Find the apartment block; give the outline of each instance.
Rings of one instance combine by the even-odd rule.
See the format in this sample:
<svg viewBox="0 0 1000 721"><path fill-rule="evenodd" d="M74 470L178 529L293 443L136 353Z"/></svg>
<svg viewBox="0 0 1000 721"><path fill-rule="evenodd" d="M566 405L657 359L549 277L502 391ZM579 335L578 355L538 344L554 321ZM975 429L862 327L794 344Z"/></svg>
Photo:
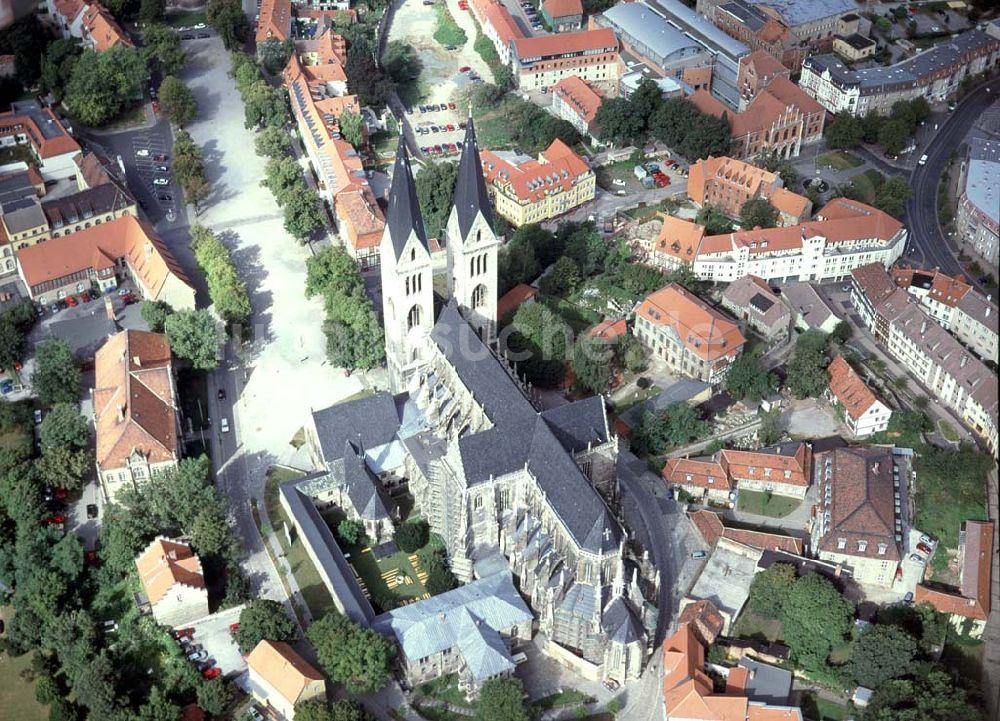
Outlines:
<svg viewBox="0 0 1000 721"><path fill-rule="evenodd" d="M621 72L618 41L611 28L598 29L525 38L516 38L511 41L513 70L518 87L525 90L548 88L565 77L576 76L588 82L610 89L617 87Z"/></svg>
<svg viewBox="0 0 1000 721"><path fill-rule="evenodd" d="M814 55L803 60L799 84L802 89L833 114L843 112L860 116L872 112L887 114L895 102L924 96L929 102L940 102L952 97L966 77L979 75L995 65L1000 54L1000 41L975 28L892 65L858 69L850 68L832 54Z"/></svg>
<svg viewBox="0 0 1000 721"><path fill-rule="evenodd" d="M80 146L50 107L43 107L36 101L14 101L9 111L0 113L0 146L27 145L35 159L39 171L45 181L65 179L75 175L77 168L75 160L82 153Z"/></svg>
<svg viewBox="0 0 1000 721"><path fill-rule="evenodd" d="M958 240L985 261L996 274L1000 260L1000 141L970 138L968 153L960 168L959 187L959 199L956 218Z"/></svg>
<svg viewBox="0 0 1000 721"><path fill-rule="evenodd" d="M646 297L636 313L634 330L637 338L652 352L664 361L671 369L688 377L696 378L714 385L723 381L731 365L742 351L745 339L737 324L676 283L672 283Z"/></svg>
<svg viewBox="0 0 1000 721"><path fill-rule="evenodd" d="M580 156L557 138L548 148L540 153L537 160L504 152L480 151L483 172L489 195L496 212L518 227L528 223L538 223L566 212L593 199L596 192L596 176Z"/></svg>
<svg viewBox="0 0 1000 721"><path fill-rule="evenodd" d="M552 110L555 115L570 122L583 136L587 136L596 141L600 130L595 123L595 118L604 96L587 83L579 78L572 76L561 80L553 86L551 91L552 101Z"/></svg>
<svg viewBox="0 0 1000 721"><path fill-rule="evenodd" d="M738 218L743 205L751 199L767 199L778 212L778 226L798 225L808 218L812 209L811 201L807 198L784 188L782 180L778 175L734 158L711 156L707 159L699 160L690 166L687 190L689 198L700 207L710 203L732 218Z"/></svg>
<svg viewBox="0 0 1000 721"><path fill-rule="evenodd" d="M881 346L927 389L928 394L953 410L982 440L996 458L998 445L998 377L928 314L918 300L894 284L884 268L875 263L853 270L851 300L858 314Z"/></svg>

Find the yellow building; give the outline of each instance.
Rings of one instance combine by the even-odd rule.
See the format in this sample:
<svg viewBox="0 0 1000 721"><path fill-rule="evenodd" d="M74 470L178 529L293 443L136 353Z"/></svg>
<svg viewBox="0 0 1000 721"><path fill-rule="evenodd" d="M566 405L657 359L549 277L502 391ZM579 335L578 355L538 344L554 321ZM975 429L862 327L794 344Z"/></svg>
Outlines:
<svg viewBox="0 0 1000 721"><path fill-rule="evenodd" d="M596 176L582 158L557 138L536 160L513 162L489 150L480 152L484 175L496 212L515 226L541 222L560 215L593 199L596 191Z"/></svg>

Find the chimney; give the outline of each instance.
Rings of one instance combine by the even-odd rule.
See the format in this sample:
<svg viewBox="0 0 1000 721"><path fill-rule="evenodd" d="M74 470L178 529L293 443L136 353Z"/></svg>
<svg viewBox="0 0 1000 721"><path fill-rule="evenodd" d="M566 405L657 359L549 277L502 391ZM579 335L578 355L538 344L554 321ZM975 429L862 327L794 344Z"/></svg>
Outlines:
<svg viewBox="0 0 1000 721"><path fill-rule="evenodd" d="M960 365L961 368L963 368L967 365L968 361L968 356L967 354L963 354L961 358Z"/></svg>
<svg viewBox="0 0 1000 721"><path fill-rule="evenodd" d="M872 471L874 474L878 474L880 468L880 464L876 461L873 465L872 467Z"/></svg>

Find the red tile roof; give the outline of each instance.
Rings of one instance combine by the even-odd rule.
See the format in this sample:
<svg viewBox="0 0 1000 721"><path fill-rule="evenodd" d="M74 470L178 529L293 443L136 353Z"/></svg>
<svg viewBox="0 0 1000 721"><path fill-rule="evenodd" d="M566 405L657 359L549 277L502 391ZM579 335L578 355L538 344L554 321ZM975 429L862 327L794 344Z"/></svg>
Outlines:
<svg viewBox="0 0 1000 721"><path fill-rule="evenodd" d="M71 137L57 117L50 108L41 108L40 112L44 115L50 133L44 133L31 116L16 114L12 111L0 113L0 137L18 136L27 135L29 141L36 152L43 160L67 153L80 152L81 148L77 142ZM58 134L48 137L56 129Z"/></svg>
<svg viewBox="0 0 1000 721"><path fill-rule="evenodd" d="M765 78L776 75L786 74L790 71L773 56L765 50L758 50L740 58L739 63L742 66L752 66L755 75L759 78Z"/></svg>
<svg viewBox="0 0 1000 721"><path fill-rule="evenodd" d="M521 304L534 297L539 293L538 289L522 283L516 286L506 293L498 300L497 307L497 318L502 319L517 309Z"/></svg>
<svg viewBox="0 0 1000 721"><path fill-rule="evenodd" d="M667 460L661 472L662 477L669 483L686 486L690 486L714 490L729 491L732 487L724 467L716 460L704 460L680 458L672 458Z"/></svg>
<svg viewBox="0 0 1000 721"><path fill-rule="evenodd" d="M841 404L848 415L856 421L873 405L878 401L877 397L852 368L843 356L838 356L828 365L829 385L830 391Z"/></svg>
<svg viewBox="0 0 1000 721"><path fill-rule="evenodd" d="M701 642L706 645L710 645L721 634L725 624L725 620L715 605L707 599L703 599L685 605L678 618L678 624L690 624L697 633Z"/></svg>
<svg viewBox="0 0 1000 721"><path fill-rule="evenodd" d="M546 150L539 154L539 161L529 160L516 165L489 150L480 151L484 177L486 182L504 190L506 194L512 194L520 203L525 204L542 200L556 187L560 187L564 191L571 190L580 177L592 172L583 159L557 137Z"/></svg>
<svg viewBox="0 0 1000 721"><path fill-rule="evenodd" d="M588 126L593 122L602 101L602 95L592 88L588 83L576 76L569 76L561 80L552 86L552 92L574 110L574 111Z"/></svg>
<svg viewBox="0 0 1000 721"><path fill-rule="evenodd" d="M494 2L490 2L486 7L484 13L485 22L488 22L494 29L501 42L504 46L508 46L511 41L515 39L523 38L524 34L504 6Z"/></svg>
<svg viewBox="0 0 1000 721"><path fill-rule="evenodd" d="M736 356L746 341L737 324L676 283L671 284L647 296L636 313L655 325L670 325L676 330L681 341L688 350L703 359L710 362L720 358Z"/></svg>
<svg viewBox="0 0 1000 721"><path fill-rule="evenodd" d="M664 214L660 214L662 221L660 232L653 246L653 252L662 254L676 259L685 264L692 264L697 256L705 231L704 226L677 217Z"/></svg>
<svg viewBox="0 0 1000 721"><path fill-rule="evenodd" d="M544 0L543 7L548 16L553 19L574 16L583 16L583 8L581 0Z"/></svg>
<svg viewBox="0 0 1000 721"><path fill-rule="evenodd" d="M811 468L811 452L808 445L802 442L792 445L786 444L778 447L753 451L726 449L719 453L720 460L730 477L735 480L761 480L807 488L810 482Z"/></svg>
<svg viewBox="0 0 1000 721"><path fill-rule="evenodd" d="M905 289L910 287L915 273L924 276L931 276L931 286L928 292L928 297L950 307L956 307L959 303L971 290L971 285L958 278L949 276L939 271L907 268L907 267L894 266L891 270L892 277L897 286Z"/></svg>
<svg viewBox="0 0 1000 721"><path fill-rule="evenodd" d="M284 40L290 36L291 18L291 0L262 0L259 10L259 21L256 34L256 42L261 43L269 39Z"/></svg>
<svg viewBox="0 0 1000 721"><path fill-rule="evenodd" d="M191 545L161 537L154 540L136 560L139 579L150 603L155 606L176 584L199 589L206 589L200 558L193 553Z"/></svg>
<svg viewBox="0 0 1000 721"><path fill-rule="evenodd" d="M928 602L941 612L984 621L988 619L991 609L991 595L990 590L993 554L994 522L966 521L961 573L961 588L959 593L955 593L932 589L918 584L914 600L918 603Z"/></svg>
<svg viewBox="0 0 1000 721"><path fill-rule="evenodd" d="M708 544L713 547L722 537L759 550L782 551L796 555L802 556L804 552L804 542L799 538L776 533L735 528L725 526L724 521L720 514L706 510L688 511L689 517Z"/></svg>
<svg viewBox="0 0 1000 721"><path fill-rule="evenodd" d="M133 43L111 14L98 2L92 1L88 6L83 18L82 27L91 39L97 52L103 52L117 45L132 47Z"/></svg>
<svg viewBox="0 0 1000 721"><path fill-rule="evenodd" d="M607 319L587 330L587 335L593 337L599 337L605 341L614 342L618 337L627 334L627 325L625 319Z"/></svg>
<svg viewBox="0 0 1000 721"><path fill-rule="evenodd" d="M514 55L519 58L530 58L549 57L566 54L577 54L609 48L617 50L618 42L614 32L611 27L567 33L548 34L535 37L519 38L513 41Z"/></svg>

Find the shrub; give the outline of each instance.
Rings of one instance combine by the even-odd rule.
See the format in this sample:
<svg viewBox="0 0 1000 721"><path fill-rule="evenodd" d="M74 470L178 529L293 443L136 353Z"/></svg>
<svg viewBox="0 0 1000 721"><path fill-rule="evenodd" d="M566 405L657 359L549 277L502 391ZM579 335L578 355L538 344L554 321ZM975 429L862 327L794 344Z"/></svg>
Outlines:
<svg viewBox="0 0 1000 721"><path fill-rule="evenodd" d="M402 523L396 530L394 535L394 539L398 547L403 551L407 553L413 553L427 544L429 536L429 527L425 520Z"/></svg>

